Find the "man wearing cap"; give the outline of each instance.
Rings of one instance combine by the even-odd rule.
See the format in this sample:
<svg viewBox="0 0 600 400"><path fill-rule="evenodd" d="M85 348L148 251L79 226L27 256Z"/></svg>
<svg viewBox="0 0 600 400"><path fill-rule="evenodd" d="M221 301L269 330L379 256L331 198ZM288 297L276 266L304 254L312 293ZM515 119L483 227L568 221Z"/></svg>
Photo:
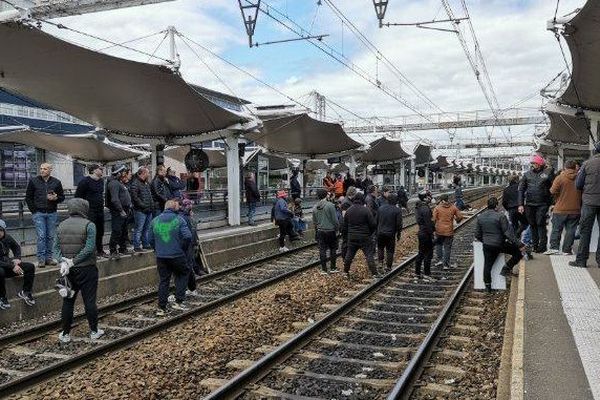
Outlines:
<svg viewBox="0 0 600 400"><path fill-rule="evenodd" d="M548 212L552 197L550 191L554 177L553 168L545 166L545 161L541 156L536 154L531 158L531 169L524 174L520 182L518 190L518 209L519 213L525 213L531 228L532 242L534 252L543 253L547 251L547 230L546 221Z"/></svg>
<svg viewBox="0 0 600 400"><path fill-rule="evenodd" d="M96 164L91 164L88 168L89 175L82 179L77 186L75 194L75 198L81 198L88 201L89 205L89 212L88 219L96 225L96 237L95 242L97 255L104 258L107 254L103 251L104 221L104 182L103 177L104 171L103 166Z"/></svg>
<svg viewBox="0 0 600 400"><path fill-rule="evenodd" d="M131 197L126 185L129 175L129 169L124 166L117 166L113 172L112 176L109 180L107 185L106 202L111 214L111 235L109 243L110 257L119 258L121 254L127 253L127 219L132 207Z"/></svg>
<svg viewBox="0 0 600 400"><path fill-rule="evenodd" d="M57 265L57 263L53 258L53 245L58 217L57 212L57 205L65 200L63 188L60 180L51 176L52 169L52 165L47 163L40 164L40 174L29 181L26 191L25 201L32 215L32 219L36 229L37 241L37 252L38 266L43 268L46 264L51 265Z"/></svg>
<svg viewBox="0 0 600 400"><path fill-rule="evenodd" d="M594 222L597 221L600 225L600 142L595 143L595 153L593 157L584 162L579 171L576 180L576 185L577 189L582 191L582 202L580 224L580 240L576 260L569 263L569 265L577 267L586 267L589 256L589 249ZM596 251L596 260L599 267L600 265L600 251ZM598 240L598 249L600 249L600 237Z"/></svg>

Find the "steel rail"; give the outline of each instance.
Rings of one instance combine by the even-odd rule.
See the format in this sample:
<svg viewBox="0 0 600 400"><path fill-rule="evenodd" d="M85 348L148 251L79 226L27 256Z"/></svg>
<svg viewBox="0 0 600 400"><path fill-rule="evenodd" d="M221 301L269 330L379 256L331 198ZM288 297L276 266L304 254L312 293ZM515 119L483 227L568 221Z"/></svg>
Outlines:
<svg viewBox="0 0 600 400"><path fill-rule="evenodd" d="M269 374L276 365L287 359L313 339L317 335L329 328L342 317L352 311L356 305L362 302L375 292L384 287L387 283L412 265L417 255L413 254L382 278L370 284L344 303L324 316L322 319L303 330L295 336L266 355L205 398L205 400L217 400L234 399L244 393L249 385L256 383ZM471 221L486 208L483 208L458 226L456 230L460 229Z"/></svg>

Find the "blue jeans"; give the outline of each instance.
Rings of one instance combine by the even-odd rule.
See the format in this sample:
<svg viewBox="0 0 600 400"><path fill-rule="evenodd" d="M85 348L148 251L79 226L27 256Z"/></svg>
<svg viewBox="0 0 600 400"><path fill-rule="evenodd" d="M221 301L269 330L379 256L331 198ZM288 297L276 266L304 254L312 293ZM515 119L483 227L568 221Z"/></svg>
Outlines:
<svg viewBox="0 0 600 400"><path fill-rule="evenodd" d="M133 245L136 250L142 247L150 247L148 236L149 227L153 217L152 213L144 213L140 211L134 211L134 217L135 225L133 235Z"/></svg>
<svg viewBox="0 0 600 400"><path fill-rule="evenodd" d="M37 212L32 215L32 219L36 230L37 242L37 257L39 262L45 262L53 259L53 248L56 232L57 218L58 220L57 212L49 213Z"/></svg>
<svg viewBox="0 0 600 400"><path fill-rule="evenodd" d="M247 213L248 223L252 225L253 223L254 225L254 217L256 213L256 207L257 203L255 202L248 202L247 205L248 208Z"/></svg>
<svg viewBox="0 0 600 400"><path fill-rule="evenodd" d="M579 222L580 216L572 214L558 214L554 213L552 217L552 230L550 240L550 249L559 250L563 229L565 229L565 236L562 251L566 253L570 253L575 239L575 232Z"/></svg>

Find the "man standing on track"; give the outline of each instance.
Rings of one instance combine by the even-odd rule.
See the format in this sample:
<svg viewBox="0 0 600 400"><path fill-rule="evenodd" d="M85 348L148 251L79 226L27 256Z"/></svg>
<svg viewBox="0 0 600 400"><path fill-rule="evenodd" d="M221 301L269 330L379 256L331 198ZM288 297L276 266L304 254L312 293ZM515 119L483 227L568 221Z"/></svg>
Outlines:
<svg viewBox="0 0 600 400"><path fill-rule="evenodd" d="M518 211L525 214L531 228L532 242L534 252L539 253L544 253L547 249L547 228L546 224L547 216L552 197L550 193L550 189L554 178L554 173L551 167L546 167L544 159L539 155L533 155L531 162L531 169L524 174L520 182L518 191L519 191L518 201L519 205Z"/></svg>
<svg viewBox="0 0 600 400"><path fill-rule="evenodd" d="M392 193L388 196L386 201L379 207L377 226L377 238L378 260L382 267L384 263L384 251L386 254L386 267L387 271L391 270L393 264L396 241L400 240L403 222L401 209L397 207L397 195Z"/></svg>
<svg viewBox="0 0 600 400"><path fill-rule="evenodd" d="M415 261L415 272L418 279L422 279L428 282L432 282L436 280L431 275L431 261L433 257L433 239L435 226L430 205L432 198L430 191L425 190L418 193L419 200L416 204L415 208L416 220L419 228L418 235L418 254ZM421 274L421 267L424 263L424 275Z"/></svg>
<svg viewBox="0 0 600 400"><path fill-rule="evenodd" d="M298 236L293 230L292 220L293 216L293 212L289 210L287 200L287 193L284 189L277 192L277 200L274 206L273 213L274 220L279 227L279 252L284 252L290 250L285 247L285 239L286 235L290 237L290 241L300 240Z"/></svg>
<svg viewBox="0 0 600 400"><path fill-rule="evenodd" d="M352 206L346 212L343 221L342 233L347 239L348 246L344 262L344 272L349 279L349 271L353 260L358 250L362 250L367 262L368 268L375 279L380 277L375 264L374 257L373 235L376 231L377 223L370 210L362 204L364 199L362 193L357 193L354 197Z"/></svg>
<svg viewBox="0 0 600 400"><path fill-rule="evenodd" d="M524 214L518 212L519 207L518 196L519 179L517 175L512 175L509 179L509 185L503 190L502 203L503 208L509 213L509 221L511 224L517 238L520 238L523 231L527 229L528 223L527 219Z"/></svg>
<svg viewBox="0 0 600 400"><path fill-rule="evenodd" d="M103 251L104 226L105 222L104 215L104 180L103 178L104 170L103 166L96 164L91 164L88 168L89 176L85 177L79 182L74 196L88 201L89 205L89 220L95 224L96 228L96 248L97 256L102 257L106 257L109 255Z"/></svg>
<svg viewBox="0 0 600 400"><path fill-rule="evenodd" d="M327 252L329 249L330 261L330 268L329 273L337 273L336 260L336 255L338 244L337 232L339 228L339 224L336 213L335 206L333 203L327 200L327 191L323 189L318 189L317 194L319 201L313 209L313 213L312 217L316 232L316 238L319 245L320 260L322 269L321 274L328 274L326 262L327 262Z"/></svg>
<svg viewBox="0 0 600 400"><path fill-rule="evenodd" d="M498 201L496 197L489 197L487 205L487 210L478 216L475 237L477 240L483 243L484 260L484 281L487 293L491 293L491 271L494 263L499 254L504 253L511 256L502 269L501 274L505 276L510 275L514 266L521 260L522 254L520 249L524 247L515 236L513 230L504 214L497 211Z"/></svg>
<svg viewBox="0 0 600 400"><path fill-rule="evenodd" d="M454 204L450 203L448 194L442 194L440 197L440 204L436 206L433 212L433 219L435 224L437 255L438 261L436 266L442 266L442 269L446 270L450 268L450 262L451 252L454 234L454 221L458 222L462 221L463 216L459 209Z"/></svg>

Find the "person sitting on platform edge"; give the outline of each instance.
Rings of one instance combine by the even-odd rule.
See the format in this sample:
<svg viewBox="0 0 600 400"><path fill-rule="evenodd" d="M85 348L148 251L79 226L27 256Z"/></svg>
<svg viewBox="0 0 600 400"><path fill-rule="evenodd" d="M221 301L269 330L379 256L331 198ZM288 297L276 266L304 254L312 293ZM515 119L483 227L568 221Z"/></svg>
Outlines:
<svg viewBox="0 0 600 400"><path fill-rule="evenodd" d="M19 276L23 276L23 284L22 289L16 295L25 301L26 305L31 306L35 305L35 300L32 295L32 291L35 273L35 267L33 263L21 261L21 248L14 238L6 232L6 222L0 219L0 310L9 309L11 306L7 299L6 295L5 278ZM11 250L14 258L9 258Z"/></svg>
<svg viewBox="0 0 600 400"><path fill-rule="evenodd" d="M442 194L440 197L440 203L435 208L433 212L433 219L435 223L435 228L436 238L435 242L438 262L437 261L436 266L442 266L442 269L446 270L450 268L451 251L452 247L454 232L454 220L458 223L462 221L463 216L459 209L454 204L450 203L448 194Z"/></svg>
<svg viewBox="0 0 600 400"><path fill-rule="evenodd" d="M96 340L104 335L104 331L98 328L97 296L98 280L98 270L96 264L95 244L96 230L95 224L88 220L89 205L87 201L79 198L74 198L67 201L69 217L58 226L54 250L55 257L61 261L61 274L67 278L71 284L73 292L71 296L64 297L61 314L62 324L62 331L58 337L61 342L66 343L71 341L70 332L72 327L74 307L78 291L81 291L85 312L90 330L90 340Z"/></svg>
<svg viewBox="0 0 600 400"><path fill-rule="evenodd" d="M568 262L570 266L586 268L589 255L589 249L595 220L600 223L600 142L595 143L595 152L594 156L584 162L580 169L576 179L576 185L577 189L582 191L582 205L580 223L580 239L576 260ZM598 241L598 249L596 253L596 262L600 268L600 235Z"/></svg>
<svg viewBox="0 0 600 400"><path fill-rule="evenodd" d="M564 170L555 179L550 190L551 194L555 197L555 203L552 213L552 229L550 237L550 249L543 254L547 255L560 254L572 254L572 248L575 238L575 232L580 219L581 201L581 192L577 190L575 183L576 175L575 162L570 160L565 163ZM559 250L563 228L565 229L565 236L562 249L562 252Z"/></svg>
<svg viewBox="0 0 600 400"><path fill-rule="evenodd" d="M185 311L189 309L185 303L186 289L189 276L189 271L187 257L187 252L192 240L192 234L185 220L178 214L179 204L177 200L168 200L165 204L165 210L158 216L152 220L149 236L150 243L155 250L159 277L158 300L158 307L157 316L164 316L167 312L168 297L171 275L175 276L175 302L171 307L176 310Z"/></svg>
<svg viewBox="0 0 600 400"><path fill-rule="evenodd" d="M336 254L338 246L337 232L339 229L339 224L334 204L327 200L327 191L323 189L318 189L317 194L319 201L313 209L312 217L315 229L315 237L319 245L319 252L322 271L321 274L327 274L328 272L326 263L327 259L327 249L330 253L330 268L329 273L334 273L338 272L336 265Z"/></svg>
<svg viewBox="0 0 600 400"><path fill-rule="evenodd" d="M103 166L96 164L91 164L88 168L89 175L79 181L74 197L86 200L89 204L89 219L96 225L96 252L99 257L107 257L108 255L103 249L104 227L105 222L104 213L104 180L103 178L104 170Z"/></svg>
<svg viewBox="0 0 600 400"><path fill-rule="evenodd" d="M26 190L25 201L32 215L32 219L36 230L38 267L42 268L46 265L57 266L57 262L52 257L53 245L58 217L57 210L57 205L65 200L64 192L61 181L56 178L51 176L53 165L46 163L40 164L40 174L30 179Z"/></svg>
<svg viewBox="0 0 600 400"><path fill-rule="evenodd" d="M294 230L299 236L303 237L304 233L306 230L306 223L303 218L302 198L296 198L290 205L290 207L293 211L294 215L292 219L293 227Z"/></svg>
<svg viewBox="0 0 600 400"><path fill-rule="evenodd" d="M498 201L496 197L490 197L487 204L487 208L477 219L475 238L483 244L484 262L484 281L487 293L491 293L491 271L494 263L499 254L504 253L512 256L505 264L500 273L504 276L511 274L513 267L518 264L522 257L521 249L525 246L515 237L513 230L504 214L497 211Z"/></svg>

